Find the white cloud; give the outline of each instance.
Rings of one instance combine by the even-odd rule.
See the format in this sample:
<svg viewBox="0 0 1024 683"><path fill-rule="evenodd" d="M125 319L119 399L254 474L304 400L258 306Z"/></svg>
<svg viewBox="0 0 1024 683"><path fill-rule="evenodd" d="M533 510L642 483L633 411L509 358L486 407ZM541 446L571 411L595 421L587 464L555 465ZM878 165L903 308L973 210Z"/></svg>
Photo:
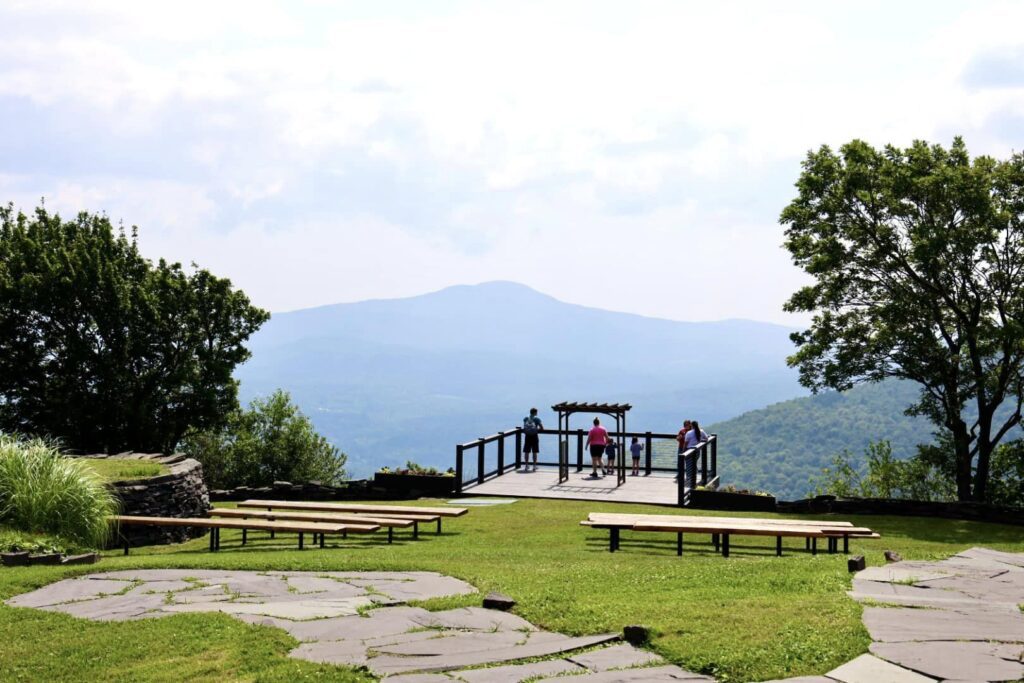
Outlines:
<svg viewBox="0 0 1024 683"><path fill-rule="evenodd" d="M1024 89L965 81L980 55L1019 54L1024 7L1017 3L708 3L638 2L626 7L586 2L458 4L186 2L176 4L35 2L0 7L0 23L13 29L0 47L0 123L12 142L0 144L0 192L28 209L40 195L64 211L99 210L143 227L143 247L152 255L198 262L240 283L259 304L278 310L371 297L405 295L450 284L500 278L520 280L568 300L684 319L743 317L788 321L780 305L802 280L782 250L778 211L788 202L805 150L858 137L880 144L964 133L973 152L1005 155L1018 141L994 122L1024 116Z"/></svg>

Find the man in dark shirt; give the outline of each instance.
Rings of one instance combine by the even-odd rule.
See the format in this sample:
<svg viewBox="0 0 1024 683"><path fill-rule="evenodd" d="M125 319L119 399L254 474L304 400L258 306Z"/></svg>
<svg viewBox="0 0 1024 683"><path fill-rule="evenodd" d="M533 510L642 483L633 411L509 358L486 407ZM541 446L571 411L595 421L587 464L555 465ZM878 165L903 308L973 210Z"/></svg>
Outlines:
<svg viewBox="0 0 1024 683"><path fill-rule="evenodd" d="M543 429L543 423L537 415L538 411L537 408L531 408L529 416L525 417L523 421L523 428L525 436L523 450L523 458L524 470L529 470L529 456L532 451L533 457L533 468L535 472L537 468L537 461L539 450L539 431Z"/></svg>

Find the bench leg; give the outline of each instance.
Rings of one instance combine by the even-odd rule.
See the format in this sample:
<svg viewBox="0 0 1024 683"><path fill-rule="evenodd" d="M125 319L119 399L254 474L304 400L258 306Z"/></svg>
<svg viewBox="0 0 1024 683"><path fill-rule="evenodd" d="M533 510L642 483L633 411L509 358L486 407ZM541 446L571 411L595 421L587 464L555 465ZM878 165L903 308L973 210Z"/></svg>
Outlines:
<svg viewBox="0 0 1024 683"><path fill-rule="evenodd" d="M614 552L618 549L619 539L619 528L615 527L610 528L610 546L609 551Z"/></svg>
<svg viewBox="0 0 1024 683"><path fill-rule="evenodd" d="M393 527L388 527L388 544L391 544L393 541Z"/></svg>
<svg viewBox="0 0 1024 683"><path fill-rule="evenodd" d="M778 557L782 557L782 536L777 536L776 549L776 553Z"/></svg>
<svg viewBox="0 0 1024 683"><path fill-rule="evenodd" d="M418 539L418 521L414 521L413 526L413 538L414 540Z"/></svg>
<svg viewBox="0 0 1024 683"><path fill-rule="evenodd" d="M215 539L216 529L211 527L209 534L210 534L209 541L209 549L212 553L215 549Z"/></svg>
<svg viewBox="0 0 1024 683"><path fill-rule="evenodd" d="M723 557L729 557L729 534L725 533L726 534L722 534L722 553Z"/></svg>
<svg viewBox="0 0 1024 683"><path fill-rule="evenodd" d="M298 547L301 551L304 547L304 533L300 532L298 535Z"/></svg>
<svg viewBox="0 0 1024 683"><path fill-rule="evenodd" d="M720 535L716 533L712 535L712 541L716 554L720 549Z"/></svg>
<svg viewBox="0 0 1024 683"><path fill-rule="evenodd" d="M683 533L681 532L677 534L677 556L682 556L683 552Z"/></svg>
<svg viewBox="0 0 1024 683"><path fill-rule="evenodd" d="M247 529L242 528L242 546L246 545L247 541Z"/></svg>
<svg viewBox="0 0 1024 683"><path fill-rule="evenodd" d="M325 546L325 542L324 538L325 534L321 532L319 535L319 546L322 550Z"/></svg>
<svg viewBox="0 0 1024 683"><path fill-rule="evenodd" d="M815 537L810 539L812 556L817 554L817 538Z"/></svg>
<svg viewBox="0 0 1024 683"><path fill-rule="evenodd" d="M440 535L442 531L442 518L439 517L437 521L437 525L436 534Z"/></svg>
<svg viewBox="0 0 1024 683"><path fill-rule="evenodd" d="M843 539L843 554L849 554L849 538L848 534L844 534Z"/></svg>
<svg viewBox="0 0 1024 683"><path fill-rule="evenodd" d="M126 557L129 553L129 549L130 545L128 540L126 539L125 538L124 547L124 554Z"/></svg>

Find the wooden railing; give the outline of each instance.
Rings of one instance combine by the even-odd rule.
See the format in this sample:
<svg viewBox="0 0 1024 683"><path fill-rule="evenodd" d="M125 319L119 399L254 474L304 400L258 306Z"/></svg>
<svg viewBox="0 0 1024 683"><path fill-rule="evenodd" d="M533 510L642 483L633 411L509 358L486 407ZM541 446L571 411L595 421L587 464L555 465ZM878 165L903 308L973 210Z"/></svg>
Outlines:
<svg viewBox="0 0 1024 683"><path fill-rule="evenodd" d="M468 442L456 445L456 486L457 492L523 466L523 428L517 427ZM689 503L689 491L699 485L707 485L717 478L717 434L712 434L709 440L678 455L675 463L670 467L656 465L653 461L652 447L655 441L676 440L676 434L644 432L609 432L609 437L628 440L636 437L644 443L643 473L646 477L654 473L673 473L677 475L679 493L677 503L681 506ZM560 483L568 480L571 450L575 450L575 465L577 473L584 470L586 430L573 430L568 433L545 429L537 431L539 435L552 435L565 437L554 449L556 460L538 460L539 465L557 467ZM616 464L617 476L616 483L621 486L626 480L626 453L624 448L619 451ZM576 440L575 449L571 448L571 440Z"/></svg>

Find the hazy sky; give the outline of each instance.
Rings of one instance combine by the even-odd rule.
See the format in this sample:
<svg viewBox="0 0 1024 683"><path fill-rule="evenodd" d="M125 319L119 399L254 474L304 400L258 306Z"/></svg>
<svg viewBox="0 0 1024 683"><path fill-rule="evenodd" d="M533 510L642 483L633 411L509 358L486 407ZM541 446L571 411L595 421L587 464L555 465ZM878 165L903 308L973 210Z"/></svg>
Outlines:
<svg viewBox="0 0 1024 683"><path fill-rule="evenodd" d="M905 145L917 137L946 144L962 133L972 153L1004 156L1024 145L1024 2L523 2L188 2L5 2L0 5L0 199L30 210L41 196L65 214L88 208L140 226L144 253L202 265L242 286L258 304L277 312L327 303L415 294L453 284L499 279L517 280L568 301L690 321L739 317L795 323L779 309L802 280L783 249L778 214L793 195L800 161L809 149L857 138Z"/></svg>

